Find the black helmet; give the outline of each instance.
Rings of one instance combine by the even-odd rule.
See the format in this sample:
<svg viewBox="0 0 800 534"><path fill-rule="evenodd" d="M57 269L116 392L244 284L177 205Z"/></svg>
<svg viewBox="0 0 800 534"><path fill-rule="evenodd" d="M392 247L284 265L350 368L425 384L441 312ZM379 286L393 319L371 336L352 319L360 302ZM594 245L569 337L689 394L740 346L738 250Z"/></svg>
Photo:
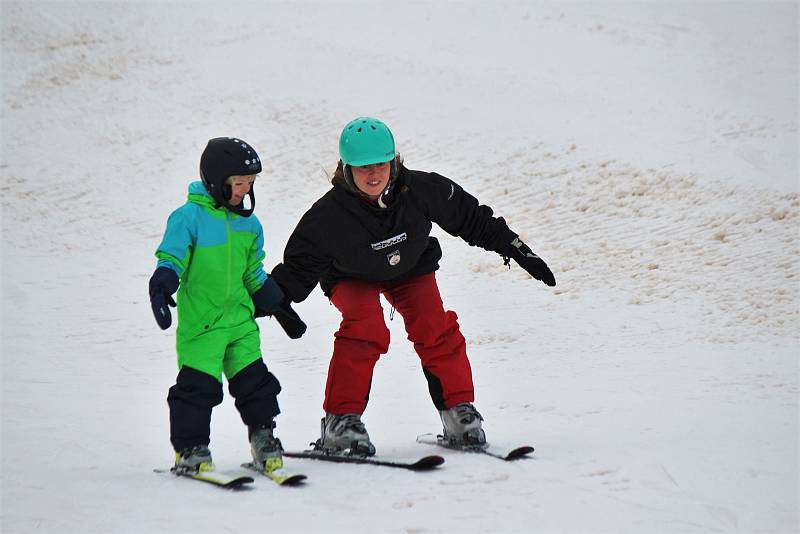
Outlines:
<svg viewBox="0 0 800 534"><path fill-rule="evenodd" d="M204 185L209 193L216 202L233 212L244 217L250 216L253 212L255 204L254 192L252 186L248 194L250 198L250 209L244 209L244 201L237 206L230 205L231 188L224 183L231 176L249 175L261 173L262 168L260 160L255 150L248 143L237 138L221 137L209 140L207 145L201 156L200 165L200 176Z"/></svg>

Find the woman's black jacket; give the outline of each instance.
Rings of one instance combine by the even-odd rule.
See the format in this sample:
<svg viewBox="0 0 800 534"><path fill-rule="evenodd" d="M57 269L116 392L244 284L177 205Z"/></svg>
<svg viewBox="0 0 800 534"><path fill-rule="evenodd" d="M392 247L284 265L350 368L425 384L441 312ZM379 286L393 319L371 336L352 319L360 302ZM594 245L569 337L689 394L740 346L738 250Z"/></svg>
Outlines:
<svg viewBox="0 0 800 534"><path fill-rule="evenodd" d="M391 284L437 270L442 253L437 239L429 235L434 222L450 234L461 238L469 244L506 255L512 241L517 235L509 229L502 217L494 217L492 209L484 205L454 182L438 174L406 169L401 166L393 191L392 203L386 209L373 205L360 196L339 185L335 185L304 214L289 239L284 252L284 261L273 269L272 274L292 302L300 302L307 298L318 282L328 297L335 283L343 279L354 279Z"/></svg>

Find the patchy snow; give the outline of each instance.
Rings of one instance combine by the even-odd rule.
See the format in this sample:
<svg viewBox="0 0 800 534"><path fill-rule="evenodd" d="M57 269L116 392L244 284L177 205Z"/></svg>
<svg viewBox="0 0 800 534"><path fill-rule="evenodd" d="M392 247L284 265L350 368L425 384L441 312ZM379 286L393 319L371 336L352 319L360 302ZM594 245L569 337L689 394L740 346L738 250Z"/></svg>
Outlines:
<svg viewBox="0 0 800 534"><path fill-rule="evenodd" d="M798 164L798 4L793 2L693 3L376 2L152 3L2 2L2 38L2 265L2 532L389 532L795 532L799 531L800 186ZM288 489L258 479L252 491L232 493L151 472L172 462L165 395L175 377L174 330L161 333L152 318L145 288L168 213L182 203L208 137L238 135L256 146L266 165L257 185L257 212L267 232L267 267L279 262L284 243L300 216L327 188L342 125L358 114L378 116L391 126L408 167L445 173L495 209L553 268L559 285L550 290L491 254L439 232L445 254L438 277L447 308L456 310L469 345L477 398L491 442L535 445L535 458L513 464L446 451L447 464L431 474L288 460L287 466L310 476L304 489ZM336 311L318 291L296 308L310 326L302 341L290 341L269 320L262 323L265 359L284 385L278 432L287 448L301 448L316 437ZM399 316L388 322L394 341L389 354L378 363L365 421L381 455L409 457L442 451L413 443L416 434L438 431L440 424ZM229 396L213 417L212 448L219 468L232 469L248 457L247 437Z"/></svg>

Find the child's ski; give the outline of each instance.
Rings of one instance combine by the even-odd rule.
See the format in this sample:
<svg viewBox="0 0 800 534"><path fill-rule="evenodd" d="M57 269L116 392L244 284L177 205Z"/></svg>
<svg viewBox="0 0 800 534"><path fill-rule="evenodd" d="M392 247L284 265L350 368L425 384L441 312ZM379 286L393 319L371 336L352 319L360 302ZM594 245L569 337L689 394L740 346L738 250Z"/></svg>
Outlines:
<svg viewBox="0 0 800 534"><path fill-rule="evenodd" d="M424 444L435 445L454 450L465 452L480 453L507 461L515 460L526 457L535 450L532 446L522 446L511 449L506 449L502 450L493 446L488 443L484 445L468 445L451 443L442 436L428 433L418 436L416 442Z"/></svg>
<svg viewBox="0 0 800 534"><path fill-rule="evenodd" d="M252 462L250 462L241 464L242 467L259 473L280 485L291 486L301 485L307 478L307 476L303 474L287 474L282 471L282 469L277 469L269 471L260 469Z"/></svg>
<svg viewBox="0 0 800 534"><path fill-rule="evenodd" d="M229 475L213 472L196 472L176 470L174 467L170 469L153 469L157 473L164 473L171 474L183 478L192 479L204 482L226 489L238 489L243 488L255 481L251 476L233 475Z"/></svg>

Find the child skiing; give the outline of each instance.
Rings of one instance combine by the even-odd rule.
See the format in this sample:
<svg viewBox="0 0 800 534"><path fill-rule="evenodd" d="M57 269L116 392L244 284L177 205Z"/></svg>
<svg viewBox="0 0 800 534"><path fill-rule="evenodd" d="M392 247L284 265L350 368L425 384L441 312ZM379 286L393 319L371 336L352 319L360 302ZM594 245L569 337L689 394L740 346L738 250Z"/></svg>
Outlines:
<svg viewBox="0 0 800 534"><path fill-rule="evenodd" d="M537 280L554 287L554 274L489 207L481 204L454 182L438 174L407 169L395 149L394 137L388 127L376 118L360 117L347 124L340 135L338 167L332 181L333 187L304 214L286 245L283 262L275 267L271 274L291 301L302 302L318 284L343 316L335 338L327 379L321 433L317 448L370 456L376 452L361 418L367 405L374 366L381 354L388 352L389 336L379 298L381 294L403 317L408 336L420 358L432 399L442 421L445 439L455 445L481 445L487 443L480 414L473 405L474 395L471 369L455 312L444 310L435 275L442 253L437 240L429 235L433 223L470 244L501 254L508 265L510 257Z"/></svg>
<svg viewBox="0 0 800 534"><path fill-rule="evenodd" d="M281 443L274 435L274 418L280 412L276 398L282 387L262 360L259 330L254 317L273 315L291 338L301 337L306 327L291 307L278 285L262 269L264 240L261 224L253 212L255 201L253 185L262 164L255 150L241 139L222 137L209 140L200 160L200 180L190 184L187 202L170 215L163 239L156 252L157 267L149 282L151 306L158 325L165 331L172 323L169 306L177 306L172 296L177 291L178 322L176 340L179 374L168 395L171 441L176 454L175 469L188 472L211 471L213 466L209 445L211 409L222 402L222 373L228 378L229 391L247 429L255 465L268 471L282 467Z"/></svg>

